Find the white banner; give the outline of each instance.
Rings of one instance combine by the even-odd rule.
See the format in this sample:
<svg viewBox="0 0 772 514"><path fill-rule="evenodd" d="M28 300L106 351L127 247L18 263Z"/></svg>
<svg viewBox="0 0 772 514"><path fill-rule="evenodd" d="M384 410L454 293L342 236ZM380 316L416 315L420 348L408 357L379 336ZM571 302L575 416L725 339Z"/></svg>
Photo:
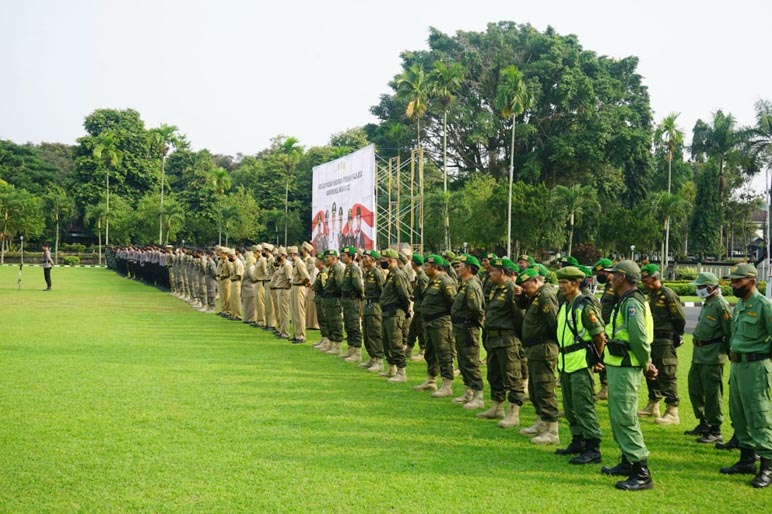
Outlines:
<svg viewBox="0 0 772 514"><path fill-rule="evenodd" d="M348 155L313 168L312 218L312 243L317 253L330 249L339 250L345 246L352 246L363 249L373 249L376 231L375 208L375 152L374 145L370 145Z"/></svg>

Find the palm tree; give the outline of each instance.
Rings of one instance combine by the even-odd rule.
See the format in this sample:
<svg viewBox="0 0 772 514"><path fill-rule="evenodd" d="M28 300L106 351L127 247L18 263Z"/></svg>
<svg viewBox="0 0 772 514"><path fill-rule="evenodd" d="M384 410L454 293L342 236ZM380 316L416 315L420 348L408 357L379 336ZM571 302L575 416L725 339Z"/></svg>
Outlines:
<svg viewBox="0 0 772 514"><path fill-rule="evenodd" d="M2 232L0 232L0 264L4 264L4 256L6 248L8 245L8 227L11 214L18 212L22 209L23 203L18 191L12 186L0 179L0 216L2 216L3 223Z"/></svg>
<svg viewBox="0 0 772 514"><path fill-rule="evenodd" d="M177 227L177 231L184 224L185 218L185 212L180 204L172 199L173 200L167 203L163 211L164 217L164 234L165 238L163 244L168 244L173 225Z"/></svg>
<svg viewBox="0 0 772 514"><path fill-rule="evenodd" d="M398 77L396 82L397 88L397 97L406 102L406 108L405 115L410 119L416 122L417 130L417 145L420 146L420 120L424 115L428 108L429 96L430 90L426 75L422 67L417 64L413 64Z"/></svg>
<svg viewBox="0 0 772 514"><path fill-rule="evenodd" d="M163 220L164 212L165 167L165 162L170 149L173 147L177 149L187 145L184 137L178 134L178 128L173 125L162 124L158 127L150 130L151 145L161 158L160 206L159 211L159 245L163 244L163 232L164 224Z"/></svg>
<svg viewBox="0 0 772 514"><path fill-rule="evenodd" d="M96 137L96 144L93 150L93 156L105 167L106 175L106 194L105 207L106 211L105 220L105 247L109 246L109 208L110 190L109 181L111 168L112 170L121 162L123 154L118 146L118 139L114 132L108 130L104 130Z"/></svg>
<svg viewBox="0 0 772 514"><path fill-rule="evenodd" d="M756 117L756 125L746 131L744 135L751 154L756 162L760 164L766 169L768 175L772 168L772 103L768 100L760 100L755 103ZM768 176L765 185L771 188L767 191L767 195L766 238L768 249L771 238L770 233L770 209L772 209L772 185L770 185L769 176ZM767 259L772 258L767 249ZM769 298L770 294L768 289L767 295Z"/></svg>
<svg viewBox="0 0 772 514"><path fill-rule="evenodd" d="M101 202L95 205L87 206L84 215L84 221L87 225L96 224L98 237L98 260L100 267L102 263L102 248L101 229L103 221L107 223L107 212L105 203Z"/></svg>
<svg viewBox="0 0 772 514"><path fill-rule="evenodd" d="M231 185L231 179L227 170L223 168L217 167L209 171L209 183L213 188L218 201L218 205L217 209L218 215L218 244L222 245L222 222L221 205L223 197L226 191L230 189Z"/></svg>
<svg viewBox="0 0 772 514"><path fill-rule="evenodd" d="M284 231L284 245L287 246L288 222L288 198L290 178L295 167L302 156L303 150L299 143L298 139L293 137L288 137L279 145L278 150L280 158L286 169L285 194L285 208Z"/></svg>
<svg viewBox="0 0 772 514"><path fill-rule="evenodd" d="M655 138L663 144L667 150L668 171L667 194L671 195L672 167L672 162L675 152L679 149L683 142L683 137L684 133L676 126L676 121L680 113L672 113L665 117L655 132ZM665 235L664 262L663 270L667 270L668 266L669 252L670 222L670 217L666 214L665 223Z"/></svg>
<svg viewBox="0 0 772 514"><path fill-rule="evenodd" d="M60 236L60 223L63 221L67 222L71 221L75 211L75 207L74 200L68 196L65 190L59 186L55 185L48 191L45 198L47 205L47 210L55 224L55 243L54 260L58 265L58 252Z"/></svg>
<svg viewBox="0 0 772 514"><path fill-rule="evenodd" d="M571 255L574 230L575 226L581 224L581 217L585 208L596 207L597 203L595 200L595 191L592 187L576 184L570 187L559 185L552 190L554 204L567 210L570 228L567 255Z"/></svg>
<svg viewBox="0 0 772 514"><path fill-rule="evenodd" d="M455 94L461 86L464 76L464 69L460 64L454 63L449 66L440 61L436 61L430 76L430 89L434 98L439 102L443 112L443 169L444 181L443 185L444 201L443 206L444 212L445 249L451 249L449 222L449 206L447 160L447 119L448 111L454 99Z"/></svg>
<svg viewBox="0 0 772 514"><path fill-rule="evenodd" d="M511 118L512 124L509 175L508 216L507 233L507 254L511 256L512 244L511 236L512 220L512 193L514 170L515 137L516 125L516 117L524 112L530 105L532 100L521 73L515 65L509 65L500 71L500 78L494 103L495 107L500 111L502 117Z"/></svg>

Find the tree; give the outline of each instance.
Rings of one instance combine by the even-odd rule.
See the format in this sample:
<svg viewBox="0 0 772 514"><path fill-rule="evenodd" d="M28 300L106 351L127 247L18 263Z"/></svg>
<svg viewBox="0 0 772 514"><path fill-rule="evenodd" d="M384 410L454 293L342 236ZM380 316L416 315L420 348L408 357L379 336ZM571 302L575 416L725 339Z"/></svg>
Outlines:
<svg viewBox="0 0 772 514"><path fill-rule="evenodd" d="M103 130L97 138L96 144L93 150L93 156L100 161L105 170L105 207L106 211L105 222L105 246L109 246L109 231L110 209L110 171L120 164L123 154L118 148L118 142L115 133L109 130Z"/></svg>
<svg viewBox="0 0 772 514"><path fill-rule="evenodd" d="M44 220L40 199L23 189L18 189L0 179L0 217L2 221L2 232L0 232L0 264L4 263L4 255L6 250L10 249L10 242L18 235L23 236L29 241L41 235L44 228Z"/></svg>
<svg viewBox="0 0 772 514"><path fill-rule="evenodd" d="M231 188L231 180L229 172L223 168L213 168L209 174L209 184L213 187L218 200L218 205L217 209L218 213L218 244L222 245L222 230L223 226L222 209L223 207L222 202L225 192Z"/></svg>
<svg viewBox="0 0 772 514"><path fill-rule="evenodd" d="M509 65L501 71L495 102L503 118L511 118L512 123L511 134L509 178L509 194L507 232L507 255L511 256L512 246L512 206L511 199L514 176L514 162L516 117L522 113L531 104L531 99L521 73L515 65Z"/></svg>
<svg viewBox="0 0 772 514"><path fill-rule="evenodd" d="M570 229L569 233L567 255L571 255L573 244L574 226L581 224L581 218L585 208L591 208L599 210L600 206L595 199L595 191L590 187L577 184L570 187L559 185L553 189L553 204L566 209Z"/></svg>
<svg viewBox="0 0 772 514"><path fill-rule="evenodd" d="M84 215L84 223L93 227L95 226L98 239L98 264L102 266L102 242L101 233L102 225L106 223L107 215L106 206L104 202L100 202L100 203L92 205L86 207Z"/></svg>
<svg viewBox="0 0 772 514"><path fill-rule="evenodd" d="M157 128L151 129L150 134L152 147L161 159L160 201L159 216L159 232L158 245L163 244L164 212L165 167L166 160L168 153L172 147L176 149L187 145L184 136L179 135L177 127L173 125L162 124Z"/></svg>
<svg viewBox="0 0 772 514"><path fill-rule="evenodd" d="M293 137L288 137L281 142L278 149L278 154L286 169L285 194L285 205L284 245L287 246L287 240L289 219L288 215L290 179L295 168L303 153L303 148L299 145L299 141Z"/></svg>
<svg viewBox="0 0 772 514"><path fill-rule="evenodd" d="M61 186L53 185L49 190L45 197L46 209L48 215L55 224L55 231L54 260L58 265L58 253L60 237L60 223L69 223L73 218L76 212L74 201Z"/></svg>
<svg viewBox="0 0 772 514"><path fill-rule="evenodd" d="M667 194L671 195L672 166L673 156L683 143L683 132L677 127L676 123L679 113L672 113L665 117L655 132L655 139L662 142L667 150L666 156L668 164ZM665 243L663 260L665 270L668 266L670 231L670 222L669 209L665 209L666 214L665 221ZM672 206L673 201L670 198L666 200L665 205Z"/></svg>
<svg viewBox="0 0 772 514"><path fill-rule="evenodd" d="M428 108L430 88L423 67L417 64L413 64L398 77L396 81L397 89L397 95L407 104L404 113L407 117L416 123L416 134L418 147L421 145L420 119L426 114Z"/></svg>
<svg viewBox="0 0 772 514"><path fill-rule="evenodd" d="M451 245L450 235L448 181L447 158L447 121L448 111L462 83L464 75L464 69L460 64L454 63L447 65L440 61L435 61L429 80L429 87L432 94L441 107L443 114L443 199L444 248L450 249Z"/></svg>

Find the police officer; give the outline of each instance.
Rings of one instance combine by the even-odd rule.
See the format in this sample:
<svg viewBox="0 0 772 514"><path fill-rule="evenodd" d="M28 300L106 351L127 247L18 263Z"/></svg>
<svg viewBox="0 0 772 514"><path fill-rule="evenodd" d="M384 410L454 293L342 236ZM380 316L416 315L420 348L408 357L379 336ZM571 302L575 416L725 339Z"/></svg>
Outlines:
<svg viewBox="0 0 772 514"><path fill-rule="evenodd" d="M381 257L379 261L382 269L387 271L383 289L380 299L383 319L382 332L382 338L385 356L389 365L379 376L388 377L390 383L407 382L405 353L403 339L403 328L411 294L409 281L405 272L400 269L397 264L400 255L396 250L388 248L380 252Z"/></svg>
<svg viewBox="0 0 772 514"><path fill-rule="evenodd" d="M286 248L280 247L277 262L277 269L274 284L278 308L277 310L278 316L278 332L277 337L280 339L290 339L290 321L291 317L290 310L290 302L293 267L288 258L288 252Z"/></svg>
<svg viewBox="0 0 772 514"><path fill-rule="evenodd" d="M732 333L730 345L731 374L729 383L730 393L729 405L731 418L740 447L741 457L737 463L720 471L725 474L756 474L750 485L756 488L766 488L772 483L772 403L769 398L772 385L772 363L769 356L772 351L772 302L757 291L757 271L753 264L743 263L734 267L729 276L733 293L738 299L732 314ZM760 470L756 472L755 459L757 454L761 460Z"/></svg>
<svg viewBox="0 0 772 514"><path fill-rule="evenodd" d="M361 269L354 260L357 250L354 246L344 246L341 251L340 256L341 261L345 267L341 289L341 301L343 312L344 324L347 338L348 348L347 353L340 356L347 362L361 363L362 332L361 327L361 301L364 297L364 288Z"/></svg>
<svg viewBox="0 0 772 514"><path fill-rule="evenodd" d="M718 278L713 273L703 272L690 284L696 286L698 296L704 300L693 335L694 348L688 378L689 395L694 413L699 422L695 429L685 432L685 435L699 435L697 441L703 443L722 442L721 425L723 420L722 405L724 364L728 361L729 344L731 333L731 311L728 303L721 294Z"/></svg>
<svg viewBox="0 0 772 514"><path fill-rule="evenodd" d="M642 282L649 291L649 303L654 323L654 338L651 351L652 361L659 371L656 379L647 381L649 400L647 407L638 413L642 416L656 416L655 422L664 425L680 425L678 409L679 400L677 386L677 357L676 348L681 345L685 324L685 313L678 295L671 289L663 285L660 279L660 272L657 264L649 264L641 268ZM658 417L660 399L664 397L666 404L666 412L662 417Z"/></svg>
<svg viewBox="0 0 772 514"><path fill-rule="evenodd" d="M605 345L604 327L599 311L599 307L592 299L581 292L581 284L586 278L586 273L576 267L568 266L558 270L557 275L560 292L564 300L561 305L558 315L557 339L560 349L557 365L560 375L564 411L572 434L572 440L566 449L558 449L555 453L561 455L579 454L570 460L570 464L582 464L597 463L601 461L600 445L601 433L600 426L594 404L592 371L594 367L600 364L599 356Z"/></svg>
<svg viewBox="0 0 772 514"><path fill-rule="evenodd" d="M556 340L558 304L555 289L551 286L545 285L543 276L534 268L529 268L519 273L518 282L523 291L520 302L525 308L525 315L523 325L523 339L528 365L528 372L530 379L528 386L529 397L536 408L537 419L534 425L520 430L521 435L532 436L531 442L535 444L559 444L557 399L555 394L558 347Z"/></svg>
<svg viewBox="0 0 772 514"><path fill-rule="evenodd" d="M427 380L420 385L413 388L417 390L436 390L431 396L437 398L448 397L452 395L452 383L454 379L453 360L451 349L452 330L451 311L456 291L453 281L442 269L446 262L440 255L432 254L425 259L423 269L429 279L420 308L426 339L426 349L425 356L427 367ZM436 378L439 373L442 377L442 387L437 391Z"/></svg>
<svg viewBox="0 0 772 514"><path fill-rule="evenodd" d="M476 257L466 254L461 254L452 264L459 278L460 284L452 306L451 315L453 326L453 334L456 344L459 368L466 388L464 395L453 400L454 403L462 404L467 409L478 409L484 407L482 376L480 372L480 330L484 316L484 302L482 286L477 276L480 264Z"/></svg>
<svg viewBox="0 0 772 514"><path fill-rule="evenodd" d="M494 419L501 419L498 426L502 428L511 428L519 425L519 412L525 397L524 385L521 373L521 361L526 357L521 343L523 319L523 313L517 303L514 279L518 270L517 266L508 258L497 258L490 261L491 267L488 273L493 286L490 295L486 301L485 332L484 346L487 354L487 379L491 392L492 406L487 410L477 414L477 418ZM508 399L510 408L505 419L503 405Z"/></svg>
<svg viewBox="0 0 772 514"><path fill-rule="evenodd" d="M616 482L616 488L631 491L651 489L653 484L648 465L649 452L644 441L637 415L638 391L644 369L648 378L656 378L657 369L650 360L650 345L653 338L653 323L649 306L643 294L636 288L641 276L640 269L634 261L624 260L605 270L611 274L610 281L620 298L611 314L611 321L606 325L607 343L603 356L604 364L608 371L609 405L609 415L613 435L622 453L621 463L613 467L602 467L602 473L614 476L628 476L627 480Z"/></svg>
<svg viewBox="0 0 772 514"><path fill-rule="evenodd" d="M369 357L367 361L358 365L369 372L374 373L383 371L383 363L384 353L382 339L382 309L379 301L382 293L385 279L383 271L378 264L380 253L375 250L365 250L362 259L364 270L364 288L365 300L363 322L364 320L364 344Z"/></svg>
<svg viewBox="0 0 772 514"><path fill-rule="evenodd" d="M292 344L301 344L306 342L306 324L307 320L306 311L306 299L307 289L311 284L311 279L305 261L300 257L298 247L292 246L288 249L289 259L292 267L290 296L291 312L294 336L292 340Z"/></svg>

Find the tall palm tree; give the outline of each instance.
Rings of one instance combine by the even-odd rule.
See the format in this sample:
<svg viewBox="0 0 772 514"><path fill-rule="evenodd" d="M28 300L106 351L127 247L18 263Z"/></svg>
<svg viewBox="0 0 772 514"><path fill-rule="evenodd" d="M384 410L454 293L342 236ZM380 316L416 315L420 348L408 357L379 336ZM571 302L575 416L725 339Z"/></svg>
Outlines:
<svg viewBox="0 0 772 514"><path fill-rule="evenodd" d="M164 191L165 187L165 162L169 152L172 147L176 149L183 147L187 144L183 136L178 134L178 128L173 125L162 124L157 128L151 129L150 134L151 144L153 148L161 158L160 206L159 211L159 245L163 244Z"/></svg>
<svg viewBox="0 0 772 514"><path fill-rule="evenodd" d="M585 208L596 207L597 203L595 200L595 191L592 187L576 184L570 187L559 185L554 188L552 192L553 196L553 201L556 206L565 208L568 214L568 219L570 228L567 255L571 255L574 230L575 226L581 224L581 217Z"/></svg>
<svg viewBox="0 0 772 514"><path fill-rule="evenodd" d="M416 122L417 145L420 146L420 120L425 114L428 108L430 89L430 85L423 68L417 64L412 64L409 68L402 73L397 79L396 83L397 87L397 97L406 102L406 108L405 115L410 119Z"/></svg>
<svg viewBox="0 0 772 514"><path fill-rule="evenodd" d="M111 170L115 169L121 162L123 154L119 147L119 142L115 133L110 130L103 130L96 138L96 144L93 150L93 155L105 169L106 181L105 207L106 211L105 220L105 247L109 246L109 211L110 189L109 180Z"/></svg>
<svg viewBox="0 0 772 514"><path fill-rule="evenodd" d="M103 222L107 223L107 215L106 204L102 202L98 203L99 204L87 206L84 215L84 221L87 225L96 224L98 239L98 262L101 267L102 261L102 245L101 230Z"/></svg>
<svg viewBox="0 0 772 514"><path fill-rule="evenodd" d="M217 167L209 171L209 183L213 188L218 201L217 211L218 213L218 244L222 245L222 221L221 206L224 194L231 186L231 179L230 175L226 169Z"/></svg>
<svg viewBox="0 0 772 514"><path fill-rule="evenodd" d="M512 246L511 234L512 222L512 193L514 170L515 137L516 125L516 117L524 112L530 106L532 99L524 82L522 74L515 65L509 65L500 71L500 77L494 104L504 118L511 118L512 124L509 175L508 220L507 229L507 254L511 256Z"/></svg>
<svg viewBox="0 0 772 514"><path fill-rule="evenodd" d="M751 154L758 164L765 168L768 175L772 170L772 103L768 100L760 100L755 103L756 117L756 125L745 131L744 135ZM771 187L767 192L767 197L766 238L768 247L767 254L768 260L772 257L769 253L769 242L772 238L770 231L770 209L772 209L772 186L769 181L769 176L767 176L766 187ZM767 296L770 297L770 289L767 289Z"/></svg>
<svg viewBox="0 0 772 514"><path fill-rule="evenodd" d="M292 137L287 137L280 145L278 149L280 158L284 165L286 170L285 193L285 207L284 230L284 245L287 246L288 226L288 198L290 178L303 153L303 149L299 144L299 139Z"/></svg>
<svg viewBox="0 0 772 514"><path fill-rule="evenodd" d="M451 245L449 223L449 206L447 160L447 119L448 111L453 102L456 92L460 89L464 76L464 69L459 63L453 63L449 66L440 61L435 61L430 78L430 89L434 98L438 101L443 112L443 171L444 179L443 186L444 200L443 204L444 216L445 248L450 249Z"/></svg>
<svg viewBox="0 0 772 514"><path fill-rule="evenodd" d="M49 215L55 223L55 243L54 260L58 265L58 252L60 236L60 223L63 221L69 223L72 219L75 212L75 204L73 199L67 195L66 191L59 186L55 185L50 188L45 197L47 209Z"/></svg>
<svg viewBox="0 0 772 514"><path fill-rule="evenodd" d="M672 113L665 117L658 127L655 133L655 138L660 141L667 150L668 171L667 194L671 195L672 167L672 161L675 153L683 143L683 139L684 133L676 126L676 121L680 113ZM664 264L663 269L667 271L669 254L670 220L669 214L666 214L665 223L665 233Z"/></svg>

